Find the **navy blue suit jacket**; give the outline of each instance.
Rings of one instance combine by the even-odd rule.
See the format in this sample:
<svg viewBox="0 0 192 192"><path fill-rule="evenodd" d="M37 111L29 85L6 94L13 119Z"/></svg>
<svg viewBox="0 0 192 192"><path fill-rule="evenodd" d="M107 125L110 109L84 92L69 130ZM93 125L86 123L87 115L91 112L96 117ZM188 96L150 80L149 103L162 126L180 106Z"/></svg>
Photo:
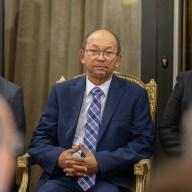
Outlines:
<svg viewBox="0 0 192 192"><path fill-rule="evenodd" d="M96 152L94 153L100 169L98 176L106 179L118 185L123 186L128 188L132 186L133 178L133 164L144 158L149 158L152 156L154 144L154 130L150 112L148 97L146 90L135 84L123 79L117 77L113 75L102 119L101 126L99 131ZM84 95L86 80L85 76L54 85L48 99L45 110L41 118L38 126L33 135L29 153L36 162L42 166L45 171L41 180L49 179L52 175L62 174L65 176L61 169L56 166L57 160L59 156L63 151L72 147L77 125L79 115Z"/></svg>

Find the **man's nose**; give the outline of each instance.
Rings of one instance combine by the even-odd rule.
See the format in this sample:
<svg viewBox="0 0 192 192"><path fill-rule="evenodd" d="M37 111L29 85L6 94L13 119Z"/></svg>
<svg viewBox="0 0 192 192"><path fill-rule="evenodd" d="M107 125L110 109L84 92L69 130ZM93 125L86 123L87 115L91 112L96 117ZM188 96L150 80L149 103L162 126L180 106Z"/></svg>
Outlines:
<svg viewBox="0 0 192 192"><path fill-rule="evenodd" d="M105 53L101 51L100 53L99 51L98 59L101 60L105 60L104 54Z"/></svg>

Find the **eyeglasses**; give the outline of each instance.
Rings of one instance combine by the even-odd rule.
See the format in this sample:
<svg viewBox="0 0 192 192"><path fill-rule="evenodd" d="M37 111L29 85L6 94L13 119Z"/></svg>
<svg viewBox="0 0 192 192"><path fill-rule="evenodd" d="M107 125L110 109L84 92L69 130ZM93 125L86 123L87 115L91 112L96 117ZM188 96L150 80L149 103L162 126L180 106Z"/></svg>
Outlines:
<svg viewBox="0 0 192 192"><path fill-rule="evenodd" d="M117 54L118 53L114 53L109 51L100 51L92 49L84 49L84 51L87 51L90 56L94 58L96 58L100 56L100 53L102 53L103 57L106 59L113 59Z"/></svg>

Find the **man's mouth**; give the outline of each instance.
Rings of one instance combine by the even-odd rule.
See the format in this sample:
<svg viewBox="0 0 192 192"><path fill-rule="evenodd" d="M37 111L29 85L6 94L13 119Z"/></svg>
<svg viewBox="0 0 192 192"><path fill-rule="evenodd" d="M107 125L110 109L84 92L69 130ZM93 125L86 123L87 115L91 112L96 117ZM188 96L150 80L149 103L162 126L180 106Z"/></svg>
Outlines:
<svg viewBox="0 0 192 192"><path fill-rule="evenodd" d="M96 69L101 69L99 70L107 69L107 67L102 65L103 66L100 65L95 66Z"/></svg>

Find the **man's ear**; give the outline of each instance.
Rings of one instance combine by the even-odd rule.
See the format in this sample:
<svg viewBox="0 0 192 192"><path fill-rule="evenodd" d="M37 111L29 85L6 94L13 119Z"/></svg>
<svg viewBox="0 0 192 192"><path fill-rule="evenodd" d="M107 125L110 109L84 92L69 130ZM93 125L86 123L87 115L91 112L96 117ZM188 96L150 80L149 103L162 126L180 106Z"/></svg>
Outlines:
<svg viewBox="0 0 192 192"><path fill-rule="evenodd" d="M81 49L79 52L80 59L83 64L84 64L84 50Z"/></svg>
<svg viewBox="0 0 192 192"><path fill-rule="evenodd" d="M115 68L119 67L121 60L122 57L121 54L118 54L115 67L117 67Z"/></svg>

